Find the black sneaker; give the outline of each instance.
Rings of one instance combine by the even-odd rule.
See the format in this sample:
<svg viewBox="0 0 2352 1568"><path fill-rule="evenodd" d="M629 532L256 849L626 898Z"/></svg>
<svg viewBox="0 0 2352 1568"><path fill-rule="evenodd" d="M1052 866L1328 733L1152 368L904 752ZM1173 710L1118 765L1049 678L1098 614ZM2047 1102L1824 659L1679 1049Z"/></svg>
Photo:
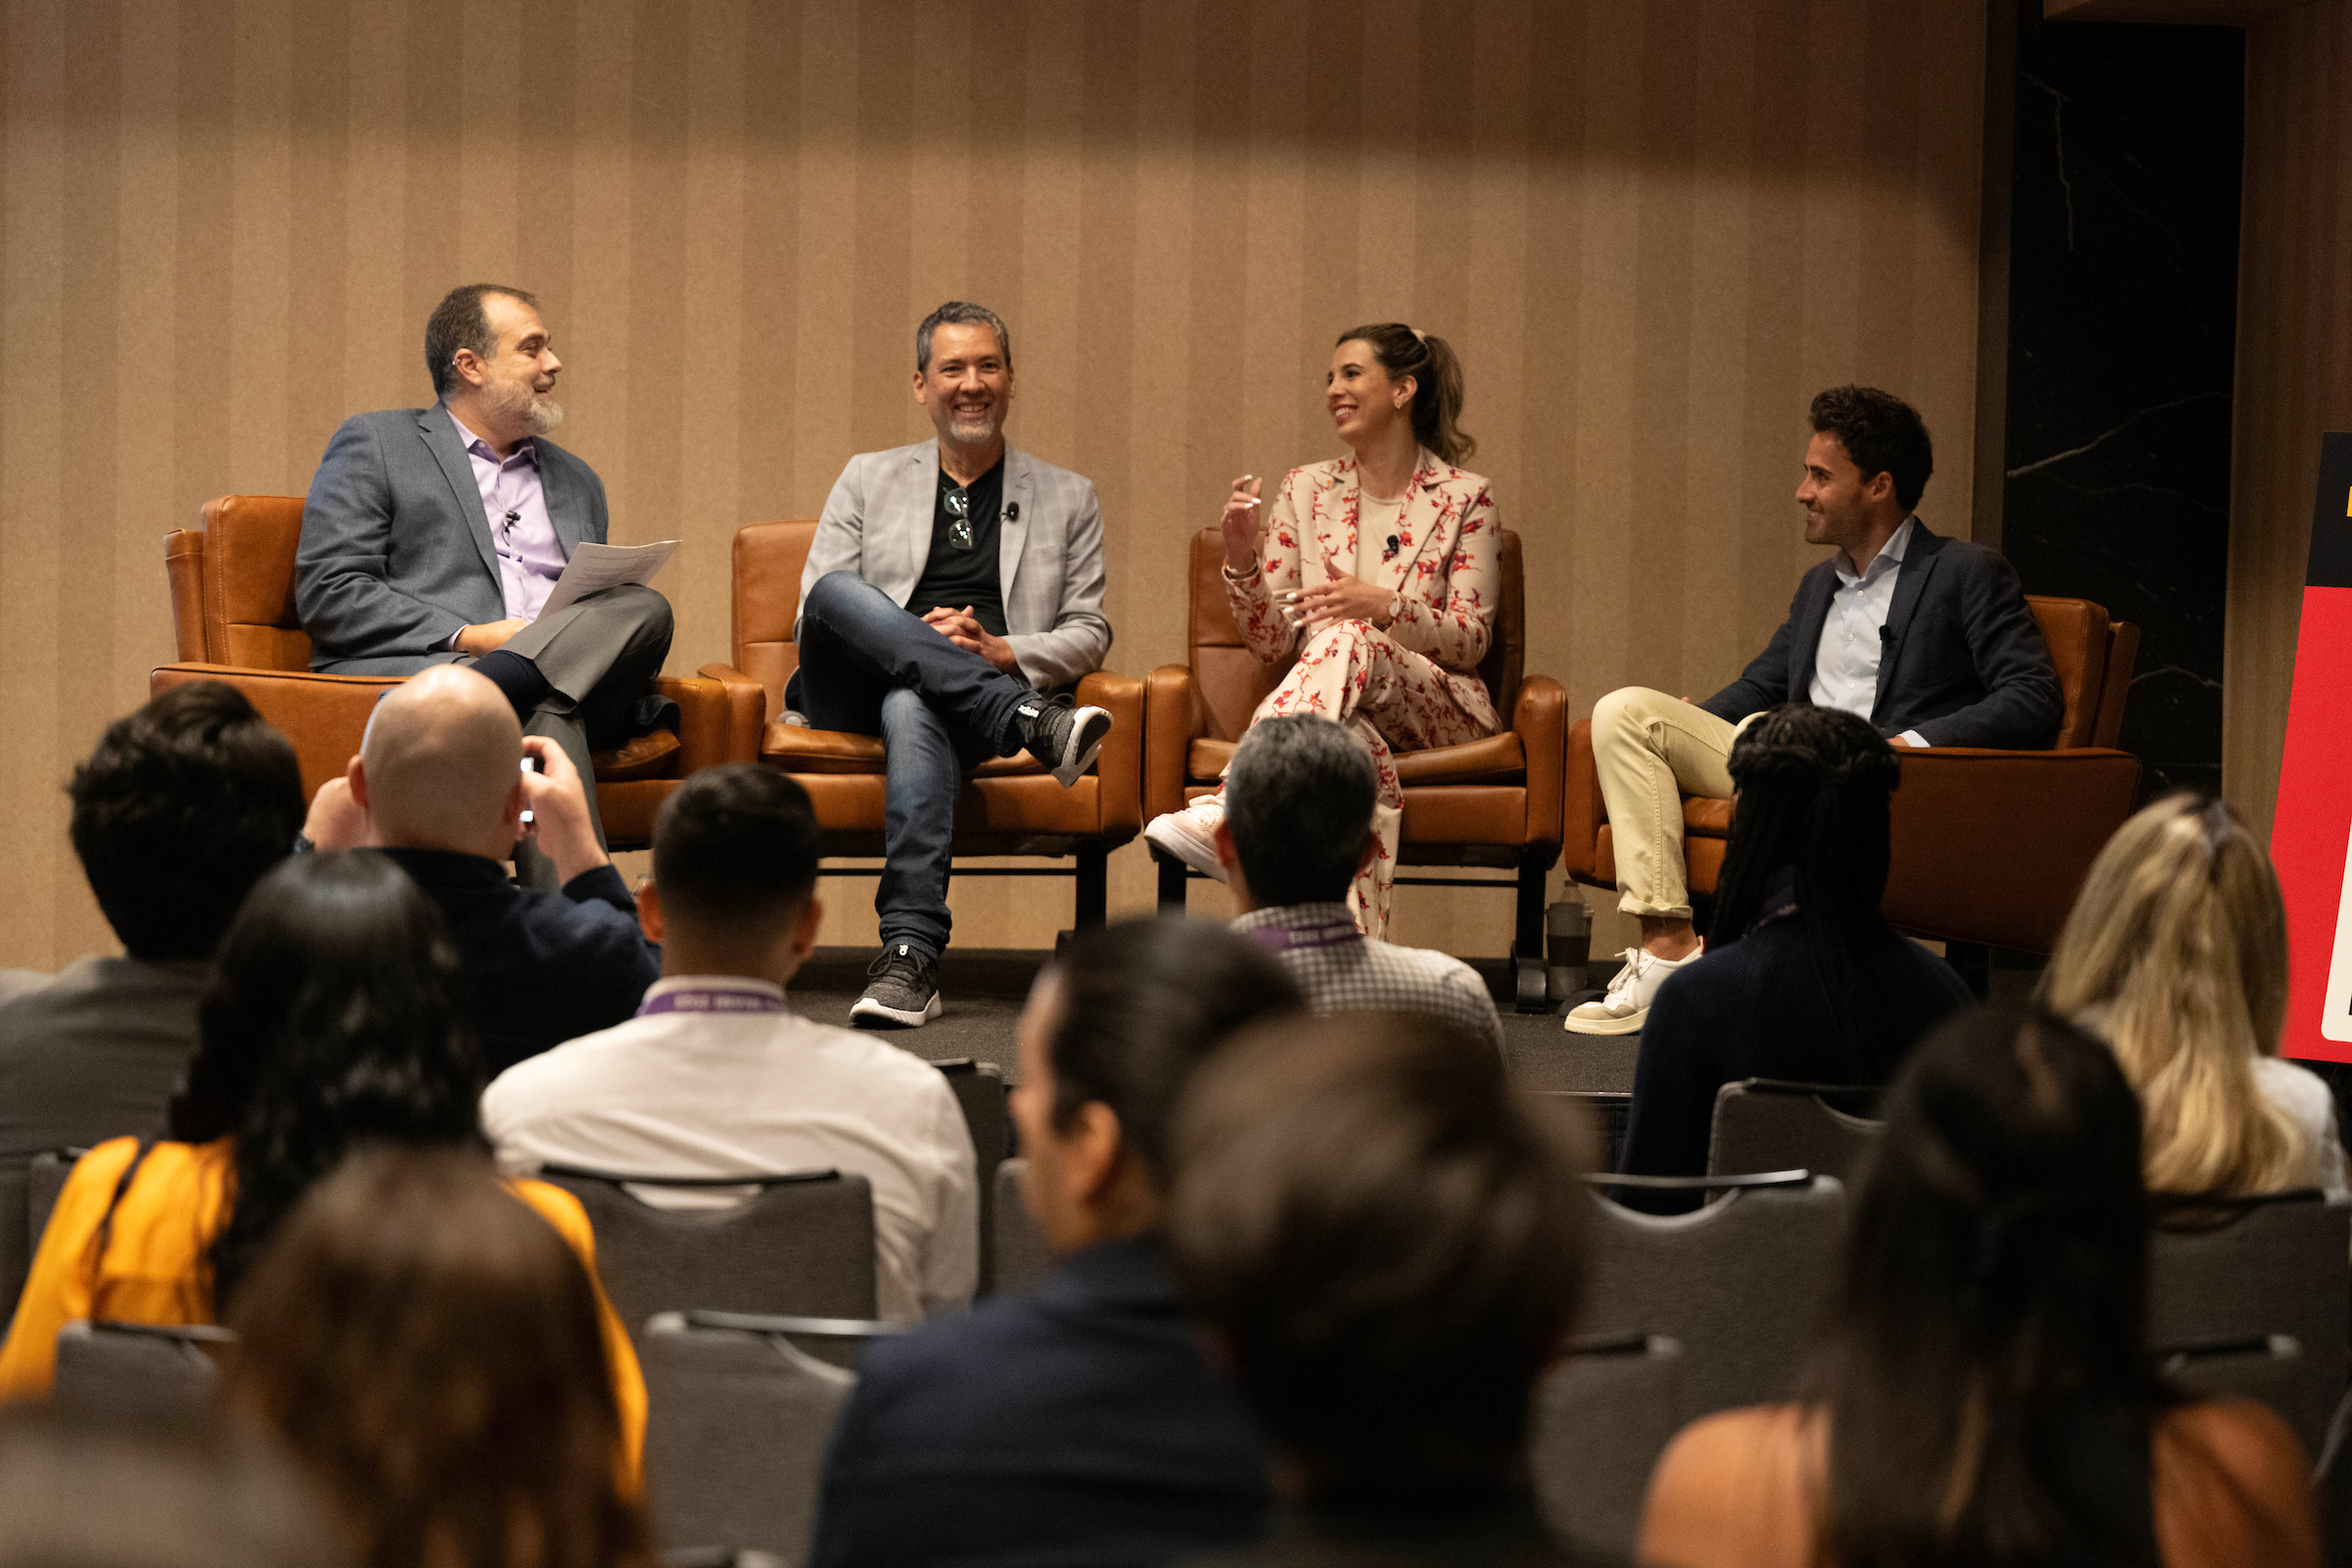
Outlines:
<svg viewBox="0 0 2352 1568"><path fill-rule="evenodd" d="M1015 710L1024 747L1043 763L1065 789L1072 786L1093 762L1113 723L1107 710L1098 707L1073 708L1070 696L1061 695L1024 700Z"/></svg>
<svg viewBox="0 0 2352 1568"><path fill-rule="evenodd" d="M886 947L868 970L869 984L851 1011L852 1023L865 1028L917 1028L941 1013L942 1005L936 982L937 957L904 943Z"/></svg>

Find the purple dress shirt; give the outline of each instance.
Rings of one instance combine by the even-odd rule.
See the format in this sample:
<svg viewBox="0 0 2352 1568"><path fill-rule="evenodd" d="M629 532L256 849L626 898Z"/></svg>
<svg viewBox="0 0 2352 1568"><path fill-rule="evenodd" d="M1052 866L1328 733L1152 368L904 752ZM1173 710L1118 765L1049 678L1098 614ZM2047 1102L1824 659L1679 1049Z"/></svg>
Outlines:
<svg viewBox="0 0 2352 1568"><path fill-rule="evenodd" d="M510 618L532 619L539 613L567 561L547 509L534 441L525 438L503 463L487 445L460 422L458 427L466 449L497 553L506 613Z"/></svg>

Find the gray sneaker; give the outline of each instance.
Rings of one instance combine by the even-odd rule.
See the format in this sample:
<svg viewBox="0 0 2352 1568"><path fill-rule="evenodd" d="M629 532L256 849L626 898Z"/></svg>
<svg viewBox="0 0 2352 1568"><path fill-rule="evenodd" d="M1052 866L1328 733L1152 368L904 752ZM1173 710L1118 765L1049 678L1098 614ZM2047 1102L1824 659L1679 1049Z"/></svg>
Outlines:
<svg viewBox="0 0 2352 1568"><path fill-rule="evenodd" d="M868 970L869 985L851 1010L852 1023L866 1028L918 1028L941 1013L942 1005L936 981L938 958L926 952L903 943L887 946Z"/></svg>
<svg viewBox="0 0 2352 1568"><path fill-rule="evenodd" d="M1068 695L1024 700L1016 710L1021 738L1025 748L1043 763L1065 789L1071 787L1093 762L1112 725L1111 714L1101 707L1074 708Z"/></svg>

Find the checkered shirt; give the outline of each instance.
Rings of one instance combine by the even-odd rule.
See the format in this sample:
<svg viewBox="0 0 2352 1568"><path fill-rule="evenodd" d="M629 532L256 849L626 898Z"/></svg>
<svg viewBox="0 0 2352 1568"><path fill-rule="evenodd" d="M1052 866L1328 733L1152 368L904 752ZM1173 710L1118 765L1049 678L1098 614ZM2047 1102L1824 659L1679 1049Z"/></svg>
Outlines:
<svg viewBox="0 0 2352 1568"><path fill-rule="evenodd" d="M1485 984L1471 966L1443 953L1361 938L1287 948L1266 944L1300 986L1314 1014L1370 1011L1399 1012L1431 1016L1502 1049L1501 1025ZM1236 933L1353 926L1352 915L1345 903L1321 903L1259 909L1231 922Z"/></svg>

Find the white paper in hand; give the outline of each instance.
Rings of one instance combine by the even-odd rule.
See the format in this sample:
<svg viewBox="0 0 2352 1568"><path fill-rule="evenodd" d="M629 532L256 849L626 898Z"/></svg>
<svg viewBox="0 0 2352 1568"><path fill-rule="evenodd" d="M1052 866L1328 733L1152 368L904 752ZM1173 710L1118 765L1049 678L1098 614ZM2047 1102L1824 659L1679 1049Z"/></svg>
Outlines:
<svg viewBox="0 0 2352 1568"><path fill-rule="evenodd" d="M675 539L637 546L614 546L583 542L575 550L539 612L543 616L566 608L580 599L621 584L647 584L666 563L681 541Z"/></svg>

